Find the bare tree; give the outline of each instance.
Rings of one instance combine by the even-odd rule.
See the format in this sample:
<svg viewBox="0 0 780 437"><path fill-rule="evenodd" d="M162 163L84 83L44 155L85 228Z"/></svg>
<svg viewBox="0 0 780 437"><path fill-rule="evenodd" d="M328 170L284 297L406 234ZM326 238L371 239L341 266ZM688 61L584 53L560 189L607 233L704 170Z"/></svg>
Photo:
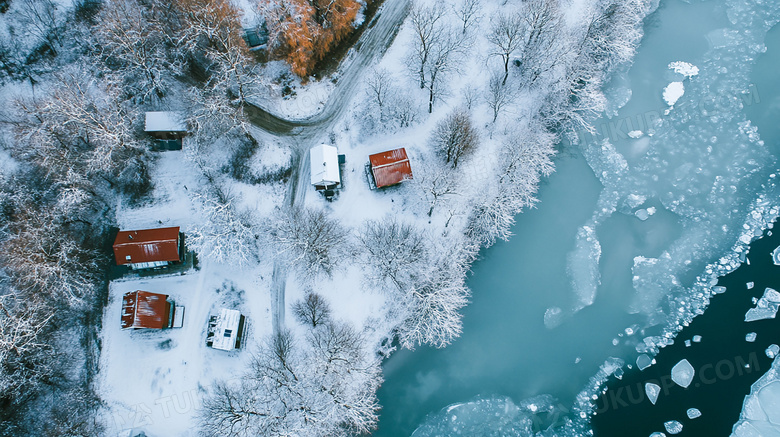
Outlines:
<svg viewBox="0 0 780 437"><path fill-rule="evenodd" d="M29 301L23 304L17 296L11 294L0 296L0 363L6 362L9 354L19 357L37 350L51 347L46 343L39 336L54 315L42 302L34 303Z"/></svg>
<svg viewBox="0 0 780 437"><path fill-rule="evenodd" d="M267 417L268 413L259 409L253 393L245 384L232 384L222 381L217 381L208 395L204 397L201 408L200 425L201 433L206 436L220 436L247 437L259 435L265 430L262 426L263 421L258 418Z"/></svg>
<svg viewBox="0 0 780 437"><path fill-rule="evenodd" d="M249 211L237 209L236 200L234 196L218 187L210 186L203 192L193 194L194 199L199 203L206 220L205 224L193 228L190 234L191 245L203 256L218 262L235 261L239 266L249 264L256 261L258 257L259 228L254 222L253 215Z"/></svg>
<svg viewBox="0 0 780 437"><path fill-rule="evenodd" d="M325 324L318 329L311 330L308 334L308 341L311 345L317 361L322 366L319 370L324 377L333 374L340 375L343 371L347 371L361 365L363 357L364 340L351 324L336 321Z"/></svg>
<svg viewBox="0 0 780 437"><path fill-rule="evenodd" d="M474 152L479 144L479 136L477 130L473 127L469 112L462 109L456 109L438 124L433 133L430 141L434 149L438 151L444 158L446 163L450 164L454 170L462 158Z"/></svg>
<svg viewBox="0 0 780 437"><path fill-rule="evenodd" d="M299 300L294 303L292 307L293 313L301 324L306 325L311 325L312 329L329 321L331 316L331 311L330 306L322 295L309 291L303 300Z"/></svg>
<svg viewBox="0 0 780 437"><path fill-rule="evenodd" d="M432 42L428 57L428 61L423 67L423 71L427 73L428 81L423 83L423 87L427 89L428 93L428 112L432 113L433 107L437 100L445 94L445 90L441 90L441 85L451 73L458 72L459 62L465 46L461 35L458 34L450 29L444 29L440 31L437 39Z"/></svg>
<svg viewBox="0 0 780 437"><path fill-rule="evenodd" d="M204 66L208 76L208 84L212 89L230 99L236 104L243 104L251 93L251 85L254 81L253 68L254 63L250 60L247 47L241 36L241 11L229 0L175 0L173 4L179 12L183 22L181 33L177 35L176 45L194 55L194 59L206 59L211 63Z"/></svg>
<svg viewBox="0 0 780 437"><path fill-rule="evenodd" d="M473 85L469 85L464 88L462 97L463 97L464 106L467 110L471 110L478 100L479 94L479 89Z"/></svg>
<svg viewBox="0 0 780 437"><path fill-rule="evenodd" d="M381 68L373 69L369 75L366 82L367 86L367 92L370 98L380 110L380 114L384 115L384 109L388 102L391 85L391 74L387 69ZM384 122L384 117L380 116L380 122Z"/></svg>
<svg viewBox="0 0 780 437"><path fill-rule="evenodd" d="M415 123L419 115L418 106L407 90L397 84L397 81L390 72L385 69L379 69L373 71L368 77L366 85L367 97L361 118L363 126L367 132L391 132L396 129L408 127Z"/></svg>
<svg viewBox="0 0 780 437"><path fill-rule="evenodd" d="M537 123L532 123L530 129L513 133L512 138L503 145L498 162L498 180L481 193L480 200L473 211L466 233L481 245L490 246L498 239L507 240L511 234L511 227L514 223L514 216L524 208L533 207L537 201L535 196L541 177L550 175L554 169L552 159L555 153L554 146L556 140L553 134L537 134L545 130ZM533 136L530 132L537 132Z"/></svg>
<svg viewBox="0 0 780 437"><path fill-rule="evenodd" d="M428 204L429 208L427 215L432 216L434 209L441 201L459 193L457 176L450 166L441 165L437 160L430 160L423 163L421 170L415 174L414 185L416 185L423 200Z"/></svg>
<svg viewBox="0 0 780 437"><path fill-rule="evenodd" d="M101 255L99 251L86 247L72 235L67 225L55 210L36 210L29 204L26 209L19 210L15 221L9 226L7 239L0 246L0 260L18 288L28 294L60 300L75 306L81 305L93 293L100 278Z"/></svg>
<svg viewBox="0 0 780 437"><path fill-rule="evenodd" d="M209 395L200 414L201 432L208 436L293 435L322 437L347 433L366 433L375 427L377 406L375 392L381 379L378 362L367 359L362 339L352 327L344 323L332 324L328 323L308 332L305 342L298 342L290 332L286 331L267 340L253 358L249 371L241 377L241 386L224 387L220 384Z"/></svg>
<svg viewBox="0 0 780 437"><path fill-rule="evenodd" d="M59 20L61 19L57 13L57 4L51 0L15 0L12 5L13 9L11 13L16 15L20 25L24 27L25 32L33 35L39 44L45 42L51 43L59 40L57 29L60 25ZM50 47L56 51L55 47Z"/></svg>
<svg viewBox="0 0 780 437"><path fill-rule="evenodd" d="M505 108L510 105L515 96L512 88L505 86L501 74L497 72L492 72L485 95L485 100L492 112L493 117L491 122L495 123L498 117Z"/></svg>
<svg viewBox="0 0 780 437"><path fill-rule="evenodd" d="M509 64L512 54L524 44L523 35L523 28L524 21L519 12L511 15L506 15L501 12L491 18L491 29L487 36L487 40L494 46L495 51L492 55L501 57L504 69L504 76L501 84L505 86L509 73Z"/></svg>
<svg viewBox="0 0 780 437"><path fill-rule="evenodd" d="M455 13L462 23L462 33L465 34L473 27L477 25L481 17L480 11L482 7L480 0L462 0L458 6L453 6Z"/></svg>
<svg viewBox="0 0 780 437"><path fill-rule="evenodd" d="M445 346L460 335L462 331L462 316L459 311L468 303L469 290L465 285L465 264L463 259L450 254L458 253L458 249L446 252L442 259L428 269L426 273L411 291L411 303L409 313L399 329L399 340L402 346L412 350L417 344L427 344L440 348Z"/></svg>
<svg viewBox="0 0 780 437"><path fill-rule="evenodd" d="M337 220L327 215L324 211L317 209L310 209L290 208L280 212L268 230L272 244L276 247L279 254L285 256L291 264L295 265L303 278L312 279L322 274L331 276L349 249L349 244L346 231Z"/></svg>
<svg viewBox="0 0 780 437"><path fill-rule="evenodd" d="M117 0L105 4L98 18L101 25L95 27L96 45L103 55L106 69L111 74L114 69L121 78L122 86L127 87L127 94L141 96L141 101L148 101L151 97L162 98L167 90L167 75L171 73L173 68L170 60L174 56L166 50L165 35L160 23L152 17L151 11L136 0Z"/></svg>
<svg viewBox="0 0 780 437"><path fill-rule="evenodd" d="M441 37L442 24L446 11L442 3L438 2L428 6L419 3L415 3L412 8L409 17L409 21L413 30L413 39L411 53L409 57L410 68L418 76L421 89L425 88L428 81L426 77L429 60L432 49L438 42Z"/></svg>
<svg viewBox="0 0 780 437"><path fill-rule="evenodd" d="M419 270L425 268L424 261L427 257L428 253L424 236L420 231L410 224L400 222L392 217L379 221L369 220L364 223L358 235L358 240L362 250L368 255L360 258L367 268L365 274L370 282L379 285L389 281L400 291L406 290L415 276L419 274Z"/></svg>
<svg viewBox="0 0 780 437"><path fill-rule="evenodd" d="M556 0L529 0L523 3L523 8L520 14L522 18L522 52L519 62L522 75L529 83L533 83L544 73L551 69L560 62L562 58L558 42L563 33L563 19Z"/></svg>

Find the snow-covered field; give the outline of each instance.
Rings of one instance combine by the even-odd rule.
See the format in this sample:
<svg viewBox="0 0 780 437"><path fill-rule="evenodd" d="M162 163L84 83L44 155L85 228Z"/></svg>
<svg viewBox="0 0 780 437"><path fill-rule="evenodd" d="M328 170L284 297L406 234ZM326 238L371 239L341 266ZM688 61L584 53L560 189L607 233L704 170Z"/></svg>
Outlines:
<svg viewBox="0 0 780 437"><path fill-rule="evenodd" d="M143 430L150 436L195 435L196 413L202 396L215 380L236 376L248 364L252 345L272 332L269 293L272 264L264 262L250 268L242 268L201 259L198 268L179 274L165 274L141 278L130 276L112 281L109 291L109 302L105 310L98 384L107 408L104 419L112 436L129 429ZM153 173L155 187L152 201L137 207L120 206L117 218L122 229L141 229L179 225L185 235L203 220L198 207L193 201L191 190L199 189L202 183L192 162L186 159L183 151L160 152ZM176 305L185 307L184 326L155 332L134 332L121 330L119 321L123 293L141 290L169 295ZM251 347L237 351L225 352L209 348L205 344L207 321L223 307L240 310L248 319L247 342ZM273 194L262 195L255 193L255 199L263 198L259 203L275 203Z"/></svg>

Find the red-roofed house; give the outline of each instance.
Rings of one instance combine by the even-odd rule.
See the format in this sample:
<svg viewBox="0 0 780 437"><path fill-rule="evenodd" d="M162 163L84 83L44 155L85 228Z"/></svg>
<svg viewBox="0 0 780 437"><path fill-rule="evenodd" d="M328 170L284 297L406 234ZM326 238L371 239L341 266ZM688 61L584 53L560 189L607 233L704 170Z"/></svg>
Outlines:
<svg viewBox="0 0 780 437"><path fill-rule="evenodd" d="M375 154L369 156L371 172L377 188L380 188L397 184L407 180L413 179L413 175L408 157L404 147Z"/></svg>
<svg viewBox="0 0 780 437"><path fill-rule="evenodd" d="M113 249L117 265L127 265L134 269L141 269L165 266L172 262L180 262L181 258L179 227L127 231L119 231L113 245Z"/></svg>
<svg viewBox="0 0 780 437"><path fill-rule="evenodd" d="M163 329L171 327L173 323L175 309L169 301L167 295L138 290L126 293L123 297L121 320L121 327L124 329Z"/></svg>

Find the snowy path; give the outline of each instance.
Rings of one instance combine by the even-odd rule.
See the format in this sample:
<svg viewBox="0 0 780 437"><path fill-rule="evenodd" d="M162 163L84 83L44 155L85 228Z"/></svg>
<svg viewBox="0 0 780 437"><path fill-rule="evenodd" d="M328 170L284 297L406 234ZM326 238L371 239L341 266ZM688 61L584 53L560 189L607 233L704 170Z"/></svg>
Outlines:
<svg viewBox="0 0 780 437"><path fill-rule="evenodd" d="M288 120L278 116L254 103L248 102L245 107L248 119L255 126L271 134L289 138L294 161L297 165L290 178L286 198L291 206L299 206L303 204L307 190L300 188L308 186L309 161L305 152L324 139L330 129L348 109L366 69L385 52L390 45L409 11L411 4L411 0L385 1L364 33L341 65L336 87L320 113L306 119ZM271 292L272 324L275 333L279 332L284 325L285 315L285 291L288 268L278 259L274 264Z"/></svg>

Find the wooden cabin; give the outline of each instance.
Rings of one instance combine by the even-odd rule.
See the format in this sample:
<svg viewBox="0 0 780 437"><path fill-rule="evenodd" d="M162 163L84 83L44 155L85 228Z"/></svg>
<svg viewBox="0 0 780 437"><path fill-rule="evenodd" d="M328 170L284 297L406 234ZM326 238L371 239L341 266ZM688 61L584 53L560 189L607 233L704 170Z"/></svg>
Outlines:
<svg viewBox="0 0 780 437"><path fill-rule="evenodd" d="M145 131L155 139L154 150L182 150L183 140L187 133L186 121L182 113L176 112L156 111L158 112L146 112L145 117Z"/></svg>
<svg viewBox="0 0 780 437"><path fill-rule="evenodd" d="M381 188L398 184L404 181L413 179L413 174L405 148L399 148L375 154L369 156L370 173L376 188Z"/></svg>
<svg viewBox="0 0 780 437"><path fill-rule="evenodd" d="M113 245L113 249L117 265L125 265L135 270L164 267L172 263L180 262L183 254L179 227L169 227L165 228L125 231L119 231Z"/></svg>
<svg viewBox="0 0 780 437"><path fill-rule="evenodd" d="M172 302L168 300L168 295L144 291L140 290L124 293L122 305L121 322L122 329L165 329L175 327L180 327L183 325L184 307L176 306Z"/></svg>

